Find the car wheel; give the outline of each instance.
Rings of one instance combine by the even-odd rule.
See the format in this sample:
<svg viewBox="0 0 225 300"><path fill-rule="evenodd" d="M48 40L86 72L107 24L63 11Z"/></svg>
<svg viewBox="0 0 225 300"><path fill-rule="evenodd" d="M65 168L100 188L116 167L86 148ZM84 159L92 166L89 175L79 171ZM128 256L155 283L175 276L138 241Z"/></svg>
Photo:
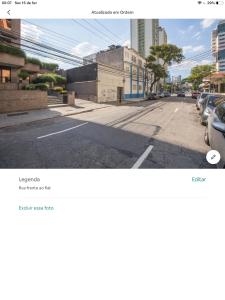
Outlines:
<svg viewBox="0 0 225 300"><path fill-rule="evenodd" d="M205 122L201 119L203 118L200 118L200 124L204 126L205 126Z"/></svg>
<svg viewBox="0 0 225 300"><path fill-rule="evenodd" d="M208 133L208 129L207 126L205 132L204 136L204 140L207 145L210 146Z"/></svg>

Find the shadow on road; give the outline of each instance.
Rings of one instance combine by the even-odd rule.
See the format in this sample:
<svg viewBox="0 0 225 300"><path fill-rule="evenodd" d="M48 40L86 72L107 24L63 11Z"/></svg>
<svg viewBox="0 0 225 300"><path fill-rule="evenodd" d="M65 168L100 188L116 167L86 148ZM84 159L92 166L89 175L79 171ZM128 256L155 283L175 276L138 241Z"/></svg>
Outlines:
<svg viewBox="0 0 225 300"><path fill-rule="evenodd" d="M48 168L89 169L114 168L125 169L131 168L138 159L151 144L153 149L140 168L152 169L165 168L171 169L176 168L184 169L195 168L214 168L205 160L205 153L200 152L157 139L157 131L152 124L152 138L146 136L117 128L112 125L103 125L92 122L89 122L83 126L65 132L63 131L81 124L85 122L83 121L67 117L62 117L57 119L48 120L37 123L22 125L17 127L0 130L0 168ZM39 140L38 137L61 131L61 133L48 136Z"/></svg>

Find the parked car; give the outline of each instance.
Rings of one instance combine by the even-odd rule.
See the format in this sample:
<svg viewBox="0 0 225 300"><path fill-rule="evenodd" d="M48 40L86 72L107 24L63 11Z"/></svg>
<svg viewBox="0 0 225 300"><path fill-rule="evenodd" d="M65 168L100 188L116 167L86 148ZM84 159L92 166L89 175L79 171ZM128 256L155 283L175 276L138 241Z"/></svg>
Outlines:
<svg viewBox="0 0 225 300"><path fill-rule="evenodd" d="M165 96L164 92L159 92L161 93L158 93L159 98L164 98Z"/></svg>
<svg viewBox="0 0 225 300"><path fill-rule="evenodd" d="M164 92L164 97L171 97L171 93L167 92Z"/></svg>
<svg viewBox="0 0 225 300"><path fill-rule="evenodd" d="M220 154L221 158L219 164L218 162L218 167L223 168L225 168L225 101L224 101L216 107L210 115L208 119L208 126L206 127L205 136L205 140L206 144L210 145L213 150L217 150Z"/></svg>
<svg viewBox="0 0 225 300"><path fill-rule="evenodd" d="M147 97L148 100L156 100L157 98L156 93L149 93Z"/></svg>
<svg viewBox="0 0 225 300"><path fill-rule="evenodd" d="M177 97L185 97L185 93L183 92L178 92L177 95Z"/></svg>
<svg viewBox="0 0 225 300"><path fill-rule="evenodd" d="M202 103L204 101L205 97L209 95L209 93L204 93L204 92L200 94L197 98L196 102L196 106L197 110L200 110L200 103Z"/></svg>
<svg viewBox="0 0 225 300"><path fill-rule="evenodd" d="M197 99L197 98L200 94L200 92L196 91L192 91L192 99Z"/></svg>
<svg viewBox="0 0 225 300"><path fill-rule="evenodd" d="M209 115L211 114L215 107L219 105L220 103L224 102L225 98L224 96L218 95L210 95L206 96L204 101L202 106L201 107L200 111L201 111L200 117L200 121L202 125L207 125Z"/></svg>

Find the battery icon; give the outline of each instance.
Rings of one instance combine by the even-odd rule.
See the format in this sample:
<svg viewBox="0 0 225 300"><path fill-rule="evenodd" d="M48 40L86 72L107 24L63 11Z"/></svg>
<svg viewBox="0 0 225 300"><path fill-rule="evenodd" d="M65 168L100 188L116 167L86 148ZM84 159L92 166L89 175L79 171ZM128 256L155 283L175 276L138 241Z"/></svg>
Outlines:
<svg viewBox="0 0 225 300"><path fill-rule="evenodd" d="M217 1L216 4L219 5L224 5L224 1Z"/></svg>

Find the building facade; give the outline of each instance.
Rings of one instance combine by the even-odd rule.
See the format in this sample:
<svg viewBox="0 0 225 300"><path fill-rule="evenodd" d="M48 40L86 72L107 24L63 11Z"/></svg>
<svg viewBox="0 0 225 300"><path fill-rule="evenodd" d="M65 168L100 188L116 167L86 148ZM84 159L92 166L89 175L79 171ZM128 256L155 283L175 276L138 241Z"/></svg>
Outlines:
<svg viewBox="0 0 225 300"><path fill-rule="evenodd" d="M212 52L216 65L216 70L219 72L225 72L225 20L221 20L223 21L220 21L217 27L212 33L211 44Z"/></svg>
<svg viewBox="0 0 225 300"><path fill-rule="evenodd" d="M120 70L106 65L95 63L90 63L92 64L87 64L81 67L74 68L67 70L67 90L71 91L75 91L77 98L93 101L100 103L107 102L119 102L123 100L124 86L124 81L123 72Z"/></svg>
<svg viewBox="0 0 225 300"><path fill-rule="evenodd" d="M149 54L150 50L149 49L150 47L155 45L159 45L159 20L157 19L132 19L130 22L131 45L131 49L132 48L138 52L142 57L146 58Z"/></svg>
<svg viewBox="0 0 225 300"><path fill-rule="evenodd" d="M0 78L0 89L16 89L18 81L17 72L19 69L25 65L25 59L22 52L20 52L20 39L21 25L20 20L16 19L0 19ZM16 48L15 50L10 52L11 48Z"/></svg>
<svg viewBox="0 0 225 300"><path fill-rule="evenodd" d="M111 49L104 51L102 51L96 54L96 62L101 63L115 67L121 70L124 74L124 92L123 96L124 100L127 100L137 98L143 98L145 94L145 60L138 52L131 48L125 47L118 47L120 48Z"/></svg>
<svg viewBox="0 0 225 300"><path fill-rule="evenodd" d="M133 49L126 47L120 47L111 47L107 50L101 51L91 56L95 63L91 63L90 57L86 59L86 64L82 67L67 70L67 81L68 83L67 88L70 90L75 90L78 97L79 97L100 102L130 100L138 98L144 98L146 90L145 77L145 59L141 56ZM93 74L94 66L96 65L97 73L90 78L90 74ZM83 74L81 77L81 72L85 72ZM84 91L88 91L87 95ZM89 73L89 67L91 68Z"/></svg>

